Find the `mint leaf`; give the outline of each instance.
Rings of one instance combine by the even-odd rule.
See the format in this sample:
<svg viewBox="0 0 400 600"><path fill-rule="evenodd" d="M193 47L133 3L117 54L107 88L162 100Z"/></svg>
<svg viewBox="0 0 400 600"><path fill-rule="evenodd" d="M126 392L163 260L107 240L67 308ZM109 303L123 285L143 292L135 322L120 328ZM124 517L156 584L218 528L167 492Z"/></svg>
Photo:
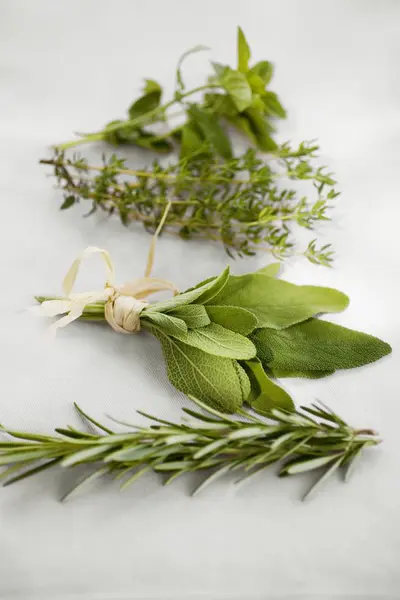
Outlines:
<svg viewBox="0 0 400 600"><path fill-rule="evenodd" d="M161 87L145 94L133 103L128 110L130 120L136 119L153 110L157 108L160 104L162 92Z"/></svg>
<svg viewBox="0 0 400 600"><path fill-rule="evenodd" d="M265 372L261 363L257 357L244 362L243 365L249 377L251 385L251 393L247 401L250 406L259 412L267 411L273 408L281 408L286 410L293 411L295 407L292 399L288 393L269 378Z"/></svg>
<svg viewBox="0 0 400 600"><path fill-rule="evenodd" d="M183 158L190 156L199 151L204 147L205 147L205 143L194 126L187 122L182 128L181 147L180 153L180 157Z"/></svg>
<svg viewBox="0 0 400 600"><path fill-rule="evenodd" d="M187 305L178 307L172 311L168 315L176 317L183 320L186 324L188 328L193 329L206 326L211 322L206 309L202 304L191 304Z"/></svg>
<svg viewBox="0 0 400 600"><path fill-rule="evenodd" d="M226 90L233 102L239 112L242 112L252 105L252 91L246 77L243 73L229 69L225 71L220 81L221 86Z"/></svg>
<svg viewBox="0 0 400 600"><path fill-rule="evenodd" d="M341 312L348 306L348 296L334 289L314 286L300 286L256 272L240 276L230 276L228 282L222 291L212 301L212 305L237 306L250 310L257 317L260 327L269 327L279 329L284 328L305 320L319 313L334 312Z"/></svg>
<svg viewBox="0 0 400 600"><path fill-rule="evenodd" d="M258 148L266 152L270 152L276 150L277 146L276 142L272 139L271 134L272 128L268 123L263 113L259 108L252 106L246 109L245 114L249 121L251 129L257 141Z"/></svg>
<svg viewBox="0 0 400 600"><path fill-rule="evenodd" d="M178 307L190 304L193 302L203 303L202 298L212 299L214 295L220 293L228 282L229 276L229 266L217 277L212 277L196 287L190 289L185 292L165 301L151 304L151 305L143 310L142 317L151 312L168 312L174 310Z"/></svg>
<svg viewBox="0 0 400 600"><path fill-rule="evenodd" d="M377 338L367 334L352 330L318 319L310 319L304 322L283 330L278 330L266 328L258 330L251 338L257 347L257 355L265 366L271 369L278 377L282 373L305 373L319 371L327 371L331 372L337 369L345 369L357 367L373 362L390 353L391 349L389 345Z"/></svg>
<svg viewBox="0 0 400 600"><path fill-rule="evenodd" d="M197 329L188 330L186 333L181 331L170 334L179 340L189 345L197 348L209 354L235 359L247 359L256 356L256 349L254 345L248 338L214 323L208 325Z"/></svg>
<svg viewBox="0 0 400 600"><path fill-rule="evenodd" d="M244 400L244 394L248 394L250 390L250 384L244 373L240 371L239 366L234 360L210 355L196 348L189 346L158 331L154 330L155 336L160 340L167 367L168 376L172 384L179 390L225 412L236 412L241 406Z"/></svg>
<svg viewBox="0 0 400 600"><path fill-rule="evenodd" d="M257 319L252 312L245 309L233 306L219 306L207 305L206 310L211 321L235 332L243 335L247 335L253 331L258 325Z"/></svg>
<svg viewBox="0 0 400 600"><path fill-rule="evenodd" d="M246 73L248 69L248 65L251 55L250 49L245 36L241 28L238 26L237 33L237 54L238 54L237 58L238 70L242 72L242 73Z"/></svg>

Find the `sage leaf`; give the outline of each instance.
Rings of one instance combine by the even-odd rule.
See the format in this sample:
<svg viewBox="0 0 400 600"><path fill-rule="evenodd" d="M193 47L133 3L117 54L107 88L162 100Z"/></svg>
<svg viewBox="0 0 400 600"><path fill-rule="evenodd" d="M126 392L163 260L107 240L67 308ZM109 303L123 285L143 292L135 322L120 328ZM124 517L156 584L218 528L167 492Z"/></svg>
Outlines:
<svg viewBox="0 0 400 600"><path fill-rule="evenodd" d="M246 73L248 69L248 65L251 55L250 48L248 44L245 36L241 28L238 26L237 33L237 51L238 55L237 58L238 70L242 72L242 73Z"/></svg>
<svg viewBox="0 0 400 600"><path fill-rule="evenodd" d="M252 91L248 81L244 73L228 69L224 73L220 81L220 83L227 92L232 100L238 111L242 112L252 105Z"/></svg>
<svg viewBox="0 0 400 600"><path fill-rule="evenodd" d="M217 277L210 278L196 287L190 289L185 292L165 301L152 304L141 312L144 317L150 312L168 312L174 310L178 307L190 304L196 301L199 303L203 304L202 298L211 299L217 294L221 292L227 283L229 278L229 267L225 267L227 268Z"/></svg>
<svg viewBox="0 0 400 600"><path fill-rule="evenodd" d="M257 270L257 273L260 273L266 275L270 277L278 277L280 273L282 264L278 262L274 263L272 263L263 267L262 268Z"/></svg>
<svg viewBox="0 0 400 600"><path fill-rule="evenodd" d="M269 378L263 368L262 364L258 358L254 358L244 362L243 365L250 380L251 386L251 392L247 401L253 409L260 413L267 412L273 408L281 408L292 412L295 408L293 400L287 392Z"/></svg>
<svg viewBox="0 0 400 600"><path fill-rule="evenodd" d="M373 336L343 327L318 319L310 319L304 322L282 330L266 328L256 331L251 337L257 348L257 355L265 366L271 369L275 374L288 373L303 373L305 377L310 372L323 371L330 372L340 369L346 369L358 367L375 361L390 353L391 349L390 345Z"/></svg>
<svg viewBox="0 0 400 600"><path fill-rule="evenodd" d="M298 378L319 379L331 375L336 372L334 370L306 371L283 371L275 369L269 369L274 378Z"/></svg>
<svg viewBox="0 0 400 600"><path fill-rule="evenodd" d="M208 325L211 321L207 311L205 307L201 304L190 304L182 306L176 308L168 314L184 321L189 329L194 329Z"/></svg>
<svg viewBox="0 0 400 600"><path fill-rule="evenodd" d="M189 107L188 112L190 118L199 128L205 139L223 158L228 159L232 158L232 151L230 139L226 134L221 125L218 118L215 114L209 112L194 104Z"/></svg>
<svg viewBox="0 0 400 600"><path fill-rule="evenodd" d="M234 332L244 335L250 334L254 329L258 327L258 321L253 313L243 308L232 306L219 306L207 305L205 310L212 322L220 325Z"/></svg>
<svg viewBox="0 0 400 600"><path fill-rule="evenodd" d="M171 315L157 312L151 312L146 315L141 321L144 326L147 320L156 325L167 335L182 335L186 334L188 330L187 325L184 320Z"/></svg>
<svg viewBox="0 0 400 600"><path fill-rule="evenodd" d="M210 323L209 325L197 329L189 330L185 333L180 331L170 335L189 345L197 348L209 354L235 359L247 359L256 356L256 349L253 343L246 337L234 332L215 323Z"/></svg>
<svg viewBox="0 0 400 600"><path fill-rule="evenodd" d="M172 384L179 390L188 395L192 395L201 401L224 412L234 413L240 408L244 400L244 396L250 392L250 382L245 380L243 373L239 374L236 361L227 358L212 356L196 348L187 345L154 329L155 336L160 340L167 367L168 376Z"/></svg>
<svg viewBox="0 0 400 600"><path fill-rule="evenodd" d="M337 290L325 287L309 286L300 286L256 272L240 276L230 276L226 285L223 289L213 300L212 305L237 306L249 310L257 317L260 327L269 327L279 329L288 327L320 313L343 311L347 307L349 300L346 295Z"/></svg>

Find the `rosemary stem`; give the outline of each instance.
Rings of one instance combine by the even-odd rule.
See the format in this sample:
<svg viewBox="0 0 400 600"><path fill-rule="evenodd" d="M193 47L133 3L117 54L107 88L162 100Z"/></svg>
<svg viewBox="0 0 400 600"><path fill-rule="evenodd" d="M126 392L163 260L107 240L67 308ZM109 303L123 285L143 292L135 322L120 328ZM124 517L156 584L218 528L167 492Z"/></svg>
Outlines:
<svg viewBox="0 0 400 600"><path fill-rule="evenodd" d="M116 123L108 126L102 130L85 136L79 139L72 140L55 146L58 150L63 150L87 143L103 139L105 135L113 131L134 127L141 126L150 122L158 115L161 114L177 103L179 103L185 98L202 91L212 88L219 88L220 86L216 84L209 84L200 86L179 95L180 96L175 95L173 99L161 106L159 106L140 117L133 119L129 119L122 123Z"/></svg>

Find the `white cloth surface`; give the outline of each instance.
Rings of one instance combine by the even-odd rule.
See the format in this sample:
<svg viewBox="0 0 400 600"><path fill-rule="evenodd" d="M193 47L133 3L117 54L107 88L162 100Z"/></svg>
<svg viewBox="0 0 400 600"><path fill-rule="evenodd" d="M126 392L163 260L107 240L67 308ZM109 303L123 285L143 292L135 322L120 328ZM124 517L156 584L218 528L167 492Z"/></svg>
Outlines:
<svg viewBox="0 0 400 600"><path fill-rule="evenodd" d="M311 503L302 504L299 499L313 478L308 476L279 480L272 470L238 490L225 478L194 499L189 496L196 479L189 476L164 489L156 476L145 477L122 495L113 482L99 482L94 490L64 505L57 501L76 476L56 469L0 491L0 599L53 600L262 600L400 599L399 356L399 303L400 25L400 1L239 0L127 0L99 1L3 0L0 4L0 239L1 263L0 326L1 380L0 421L15 428L51 432L54 427L79 422L71 405L75 400L98 419L105 414L132 421L137 409L180 419L180 408L190 402L168 383L158 342L148 336L118 336L111 328L73 323L50 346L43 338L45 324L22 311L37 293L60 293L62 278L73 259L89 244L107 248L114 259L118 282L142 275L150 237L136 225L125 229L118 220L99 216L81 218L87 207L59 213L60 194L37 161L48 154L49 144L70 139L74 131L95 131L109 119L122 117L145 76L160 80L171 93L177 56L198 42L212 47L212 60L235 62L236 25L240 24L248 37L255 60L270 59L277 65L273 88L280 94L290 117L279 125L279 140L319 139L323 160L336 174L341 192L332 223L325 226L320 238L332 242L337 252L334 270L315 267L302 258L287 262L284 277L297 283L330 285L348 293L352 302L345 314L332 317L336 322L380 336L393 345L393 355L373 365L318 381L286 380L286 385L300 405L320 398L357 426L373 426L386 442L365 456L348 485L335 476ZM173 280L181 289L223 269L228 261L236 274L264 265L265 255L234 262L212 244L189 243L165 236L159 242L154 275ZM103 283L102 265L95 258L81 270L79 290L95 289ZM184 70L189 84L201 83L208 69L206 54L190 57ZM102 146L81 149L87 155L99 155Z"/></svg>

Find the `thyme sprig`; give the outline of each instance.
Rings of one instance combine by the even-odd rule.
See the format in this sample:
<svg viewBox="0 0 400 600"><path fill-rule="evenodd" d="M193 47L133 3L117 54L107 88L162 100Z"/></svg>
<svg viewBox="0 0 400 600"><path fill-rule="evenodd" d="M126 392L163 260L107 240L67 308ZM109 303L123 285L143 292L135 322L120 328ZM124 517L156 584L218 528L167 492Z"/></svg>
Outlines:
<svg viewBox="0 0 400 600"><path fill-rule="evenodd" d="M122 222L141 221L148 231L154 232L169 200L173 202L163 229L185 239L202 238L220 241L229 255L251 255L261 249L270 251L275 257L282 259L296 252L291 230L293 224L312 230L317 222L328 220L328 210L338 194L334 188L335 182L327 168L313 165L319 147L312 142L305 142L293 149L287 142L274 151L268 164L258 157L254 149L250 149L240 156L223 162L216 155L207 158L194 154L174 164L163 166L156 160L149 169L136 170L128 168L125 161L114 154L100 165L90 165L87 160L76 154L70 157L57 149L52 157L40 162L53 167L58 186L64 193L63 209L69 208L81 200L89 200L91 205L90 215L100 208L109 214L118 213ZM319 249L313 239L303 253L314 263L327 265L331 263L333 253L328 244ZM314 189L314 198L299 196L295 189L281 184L282 180L310 181Z"/></svg>
<svg viewBox="0 0 400 600"><path fill-rule="evenodd" d="M90 428L90 433L71 426L55 429L57 435L33 434L2 428L13 440L0 442L0 465L7 467L1 475L7 485L57 465L69 468L85 464L93 468L63 499L78 491L82 486L105 474L124 480L120 489L125 489L150 469L167 475L166 484L184 473L212 470L195 491L197 493L217 478L228 472L241 472L241 479L253 476L271 464L284 461L278 475L282 477L326 467L325 472L308 493L307 498L337 469L345 466L347 479L355 460L366 447L376 445L380 442L375 431L368 429L354 429L323 404L315 404L290 413L276 409L266 412L262 416L240 410L241 421L228 416L192 398L207 414L185 408L184 412L195 420L175 423L137 411L152 422L150 426L139 426L122 423L133 429L125 433L117 433L86 414L75 404L77 411ZM101 434L93 433L93 425L101 430Z"/></svg>

